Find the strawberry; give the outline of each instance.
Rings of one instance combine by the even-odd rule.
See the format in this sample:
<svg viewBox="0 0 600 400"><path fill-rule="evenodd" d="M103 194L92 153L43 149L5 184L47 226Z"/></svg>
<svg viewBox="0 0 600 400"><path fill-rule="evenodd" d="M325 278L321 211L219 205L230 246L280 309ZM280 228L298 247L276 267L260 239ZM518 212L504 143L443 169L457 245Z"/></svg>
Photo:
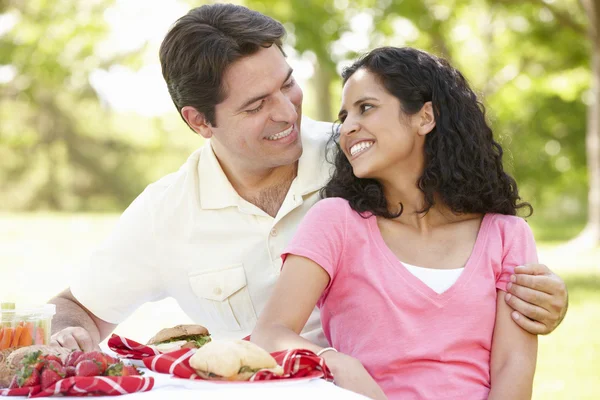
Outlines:
<svg viewBox="0 0 600 400"><path fill-rule="evenodd" d="M54 360L48 360L44 369L44 370L48 369L51 370L56 373L63 378L66 376L66 368L60 363Z"/></svg>
<svg viewBox="0 0 600 400"><path fill-rule="evenodd" d="M76 375L76 368L77 367L69 366L65 368L66 372L65 376L67 377L71 377Z"/></svg>
<svg viewBox="0 0 600 400"><path fill-rule="evenodd" d="M46 368L42 371L41 376L41 386L42 390L44 390L49 387L53 385L60 380L63 379L57 372L51 369L47 368Z"/></svg>
<svg viewBox="0 0 600 400"><path fill-rule="evenodd" d="M107 361L108 365L110 365L115 364L120 362L118 358L113 357L104 353L103 353Z"/></svg>
<svg viewBox="0 0 600 400"><path fill-rule="evenodd" d="M122 376L133 376L142 375L142 374L135 366L131 365L126 365L123 367L123 371Z"/></svg>
<svg viewBox="0 0 600 400"><path fill-rule="evenodd" d="M70 366L75 367L78 360L84 353L81 351L73 351L73 352L69 354L65 362L65 366L69 367Z"/></svg>
<svg viewBox="0 0 600 400"><path fill-rule="evenodd" d="M110 376L122 376L122 371L124 366L123 363L119 362L113 364L108 367L105 373L105 375Z"/></svg>
<svg viewBox="0 0 600 400"><path fill-rule="evenodd" d="M106 372L106 375L111 376L136 376L141 375L141 371L140 373L135 366L131 365L125 365L121 362L117 363L109 366Z"/></svg>
<svg viewBox="0 0 600 400"><path fill-rule="evenodd" d="M51 354L43 356L42 355L42 359L43 359L47 361L55 361L59 363L62 367L63 362L62 361L58 356Z"/></svg>
<svg viewBox="0 0 600 400"><path fill-rule="evenodd" d="M97 362L90 360L82 360L84 361L79 361L76 367L75 372L75 376L98 376L102 374L100 367Z"/></svg>
<svg viewBox="0 0 600 400"><path fill-rule="evenodd" d="M100 374L103 374L106 370L108 366L108 362L106 358L106 355L102 353L97 351L85 353L76 361L76 366L83 361L89 360L97 363L100 370Z"/></svg>
<svg viewBox="0 0 600 400"><path fill-rule="evenodd" d="M40 374L38 370L33 368L29 366L25 366L17 374L17 381L18 387L27 387L36 386L40 384Z"/></svg>

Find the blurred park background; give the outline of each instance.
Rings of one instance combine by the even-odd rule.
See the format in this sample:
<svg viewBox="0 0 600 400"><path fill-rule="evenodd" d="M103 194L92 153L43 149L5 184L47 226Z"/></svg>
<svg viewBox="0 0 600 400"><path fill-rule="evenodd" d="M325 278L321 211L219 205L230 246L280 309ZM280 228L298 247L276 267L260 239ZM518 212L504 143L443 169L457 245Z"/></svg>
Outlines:
<svg viewBox="0 0 600 400"><path fill-rule="evenodd" d="M485 103L495 134L506 150L504 163L516 178L523 198L534 205L534 215L528 219L539 243L540 259L564 278L570 291L570 310L563 324L551 335L541 338L534 399L600 399L600 168L600 0L248 0L239 2L282 21L287 29L286 50L298 81L305 91L304 114L316 119L334 120L342 91L338 72L354 58L372 47L387 45L417 47L445 57L464 73ZM157 50L171 23L202 1L165 0L0 0L0 283L0 299L42 303L68 285L69 272L110 232L119 214L149 182L177 169L201 142L182 122L171 102L160 73ZM144 341L160 327L188 320L170 299L142 307L118 332Z"/></svg>

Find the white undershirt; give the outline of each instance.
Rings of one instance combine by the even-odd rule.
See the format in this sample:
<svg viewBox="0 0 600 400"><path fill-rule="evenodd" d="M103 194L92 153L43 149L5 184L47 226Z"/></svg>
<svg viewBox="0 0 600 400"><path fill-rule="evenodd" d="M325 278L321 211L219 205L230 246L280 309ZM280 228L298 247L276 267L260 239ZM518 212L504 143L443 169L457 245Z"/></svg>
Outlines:
<svg viewBox="0 0 600 400"><path fill-rule="evenodd" d="M425 268L409 264L402 262L406 269L437 293L440 294L444 292L452 286L457 280L464 269L465 268L451 269L441 269Z"/></svg>

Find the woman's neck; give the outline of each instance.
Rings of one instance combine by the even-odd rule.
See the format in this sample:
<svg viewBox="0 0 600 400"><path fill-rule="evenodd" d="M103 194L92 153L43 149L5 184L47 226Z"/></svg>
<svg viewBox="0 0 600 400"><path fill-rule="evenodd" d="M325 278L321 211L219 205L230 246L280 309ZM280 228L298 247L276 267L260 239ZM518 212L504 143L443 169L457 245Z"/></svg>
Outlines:
<svg viewBox="0 0 600 400"><path fill-rule="evenodd" d="M426 208L425 194L416 186L417 177L414 180L403 177L402 179L398 179L394 182L382 182L387 203L390 211L395 212L400 211L400 204L402 204L402 214L393 221L411 226L414 228L425 233L431 229L463 218L465 217L455 213L441 201L440 197L434 194L434 205L430 207L426 214L421 211Z"/></svg>

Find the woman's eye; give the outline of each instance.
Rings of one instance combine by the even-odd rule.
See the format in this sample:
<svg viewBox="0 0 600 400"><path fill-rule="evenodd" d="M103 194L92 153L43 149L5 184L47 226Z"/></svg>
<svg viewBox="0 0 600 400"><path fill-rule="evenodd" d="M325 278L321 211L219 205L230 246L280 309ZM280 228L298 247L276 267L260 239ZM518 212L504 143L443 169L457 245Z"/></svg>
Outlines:
<svg viewBox="0 0 600 400"><path fill-rule="evenodd" d="M363 113L367 111L372 108L373 108L373 105L369 104L363 104L360 106L360 110L362 114Z"/></svg>
<svg viewBox="0 0 600 400"><path fill-rule="evenodd" d="M247 110L246 112L251 114L259 112L263 107L264 105L264 100L262 100L259 106L253 109Z"/></svg>

